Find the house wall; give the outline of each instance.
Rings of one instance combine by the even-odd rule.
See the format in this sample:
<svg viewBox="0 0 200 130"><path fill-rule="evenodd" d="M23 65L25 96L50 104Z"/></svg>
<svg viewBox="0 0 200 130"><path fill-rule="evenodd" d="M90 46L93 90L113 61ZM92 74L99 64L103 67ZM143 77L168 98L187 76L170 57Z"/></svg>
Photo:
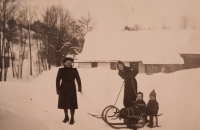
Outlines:
<svg viewBox="0 0 200 130"><path fill-rule="evenodd" d="M117 63L115 62L111 62L110 65L110 69L112 70L116 70L117 68Z"/></svg>
<svg viewBox="0 0 200 130"><path fill-rule="evenodd" d="M138 65L139 69L139 73L145 73L145 66L141 60Z"/></svg>
<svg viewBox="0 0 200 130"><path fill-rule="evenodd" d="M78 68L79 67L79 63L74 63L73 66L74 68Z"/></svg>
<svg viewBox="0 0 200 130"><path fill-rule="evenodd" d="M93 62L90 62L86 63L74 63L74 67L83 68L93 68L97 67L102 68L108 68L112 70L117 70L117 62L111 62L101 63ZM139 62L134 62L128 63L130 62L124 62L125 66L126 66L130 67L134 69L138 69L139 71L139 73L145 73L145 66L141 61Z"/></svg>
<svg viewBox="0 0 200 130"><path fill-rule="evenodd" d="M164 73L171 73L176 71L184 69L183 68L183 64L145 64L145 73L150 74L163 72Z"/></svg>
<svg viewBox="0 0 200 130"><path fill-rule="evenodd" d="M92 68L91 63L87 62L89 63L78 63L78 68Z"/></svg>
<svg viewBox="0 0 200 130"><path fill-rule="evenodd" d="M184 64L183 68L185 69L198 68L200 67L200 54L180 54L181 56L184 60Z"/></svg>
<svg viewBox="0 0 200 130"><path fill-rule="evenodd" d="M125 65L130 67L134 69L138 69L139 73L144 73L148 74L161 73L159 72L166 73L170 73L180 70L184 69L183 66L183 64L143 64L141 60L140 62L125 62ZM77 63L79 68L94 68L96 67L101 68L105 68L113 70L116 70L117 68L117 63L115 62L98 63L96 62L90 62L86 63Z"/></svg>
<svg viewBox="0 0 200 130"><path fill-rule="evenodd" d="M107 63L98 63L98 66L97 64L98 68L110 68L110 63L109 62Z"/></svg>

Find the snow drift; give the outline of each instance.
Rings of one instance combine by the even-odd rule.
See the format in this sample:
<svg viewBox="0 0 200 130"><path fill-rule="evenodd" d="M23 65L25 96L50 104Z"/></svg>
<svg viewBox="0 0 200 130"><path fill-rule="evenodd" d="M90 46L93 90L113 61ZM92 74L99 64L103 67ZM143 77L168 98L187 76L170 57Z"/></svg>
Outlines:
<svg viewBox="0 0 200 130"><path fill-rule="evenodd" d="M63 130L67 129L78 130L113 130L100 119L97 119L87 114L87 112L98 114L108 105L113 105L115 101L123 81L118 75L117 71L106 69L78 69L82 80L83 88L83 95L78 94L78 98L79 108L76 112L75 117L75 125L71 126L67 124L62 123L64 116L64 111L57 109L57 103L58 97L56 93L55 80L58 68L53 68L52 70L46 72L29 82L4 82L0 83L0 130L26 130L28 126L32 130ZM159 119L159 123L162 127L159 130L167 130L171 129L182 130L186 130L190 129L195 130L199 130L200 126L199 121L200 113L198 112L200 108L199 95L200 87L199 89L200 82L199 78L200 74L200 69L195 69L191 70L185 70L170 74L166 74L160 73L149 76L144 74L138 74L136 78L138 82L139 91L144 92L144 99L147 103L149 94L154 89L155 89L160 108L158 113L164 113ZM123 102L123 89L116 106L119 108L123 107L122 100ZM149 129L144 126L144 130Z"/></svg>

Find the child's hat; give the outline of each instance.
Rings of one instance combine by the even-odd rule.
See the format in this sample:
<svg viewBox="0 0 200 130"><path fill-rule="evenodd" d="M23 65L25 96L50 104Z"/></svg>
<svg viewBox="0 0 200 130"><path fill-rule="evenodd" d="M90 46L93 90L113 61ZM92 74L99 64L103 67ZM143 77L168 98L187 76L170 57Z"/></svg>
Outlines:
<svg viewBox="0 0 200 130"><path fill-rule="evenodd" d="M138 92L137 95L140 94L142 95L142 99L143 97L143 93L142 92Z"/></svg>
<svg viewBox="0 0 200 130"><path fill-rule="evenodd" d="M156 97L156 94L154 88L153 90L150 94L150 96L152 96Z"/></svg>

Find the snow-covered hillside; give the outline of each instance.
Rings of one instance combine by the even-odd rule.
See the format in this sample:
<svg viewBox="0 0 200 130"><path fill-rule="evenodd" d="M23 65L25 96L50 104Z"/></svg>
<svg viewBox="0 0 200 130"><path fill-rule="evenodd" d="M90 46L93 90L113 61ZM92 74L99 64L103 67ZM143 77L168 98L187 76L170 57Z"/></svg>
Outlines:
<svg viewBox="0 0 200 130"><path fill-rule="evenodd" d="M56 130L64 130L68 129L73 130L113 130L100 119L97 119L87 114L87 112L95 114L99 114L106 106L114 104L118 93L122 84L123 80L118 76L117 71L106 69L78 69L82 80L83 88L83 95L78 94L78 98L79 108L76 112L75 117L75 123L72 127L71 125L62 123L64 116L64 111L57 109L57 102L58 98L55 87L55 80L58 68L54 68L50 71L45 72L38 77L33 79L29 82L4 82L0 83L0 129L3 130ZM179 130L199 130L200 126L199 121L200 113L198 112L200 108L199 95L200 87L199 89L200 82L199 78L200 74L200 69L194 69L190 70L185 70L170 74L166 74L160 73L152 75L138 74L137 78L139 90L144 93L144 99L147 103L150 91L154 88L157 94L157 98L160 107L159 112L164 114L159 119L159 124L163 127L155 129L164 130L170 130L174 129ZM123 91L122 91L116 106L121 109L123 106L122 102L123 100ZM145 127L144 130L149 129Z"/></svg>

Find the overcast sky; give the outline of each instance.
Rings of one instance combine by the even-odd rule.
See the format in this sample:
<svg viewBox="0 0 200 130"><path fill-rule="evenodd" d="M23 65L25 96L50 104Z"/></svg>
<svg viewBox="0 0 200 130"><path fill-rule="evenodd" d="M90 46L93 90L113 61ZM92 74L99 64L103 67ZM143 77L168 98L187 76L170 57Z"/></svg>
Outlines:
<svg viewBox="0 0 200 130"><path fill-rule="evenodd" d="M188 18L189 25L188 29L197 28L195 29L200 29L200 14L199 16L200 8L200 0L32 0L32 6L36 5L39 6L39 10L41 10L48 5L63 5L63 7L69 9L74 18L78 18L81 16L87 15L88 10L89 11L97 24L96 26L97 30L122 30L126 26L133 26L137 24L142 28L146 29L150 28L151 29L161 29L164 25L172 29L180 29L182 16L184 16Z"/></svg>

